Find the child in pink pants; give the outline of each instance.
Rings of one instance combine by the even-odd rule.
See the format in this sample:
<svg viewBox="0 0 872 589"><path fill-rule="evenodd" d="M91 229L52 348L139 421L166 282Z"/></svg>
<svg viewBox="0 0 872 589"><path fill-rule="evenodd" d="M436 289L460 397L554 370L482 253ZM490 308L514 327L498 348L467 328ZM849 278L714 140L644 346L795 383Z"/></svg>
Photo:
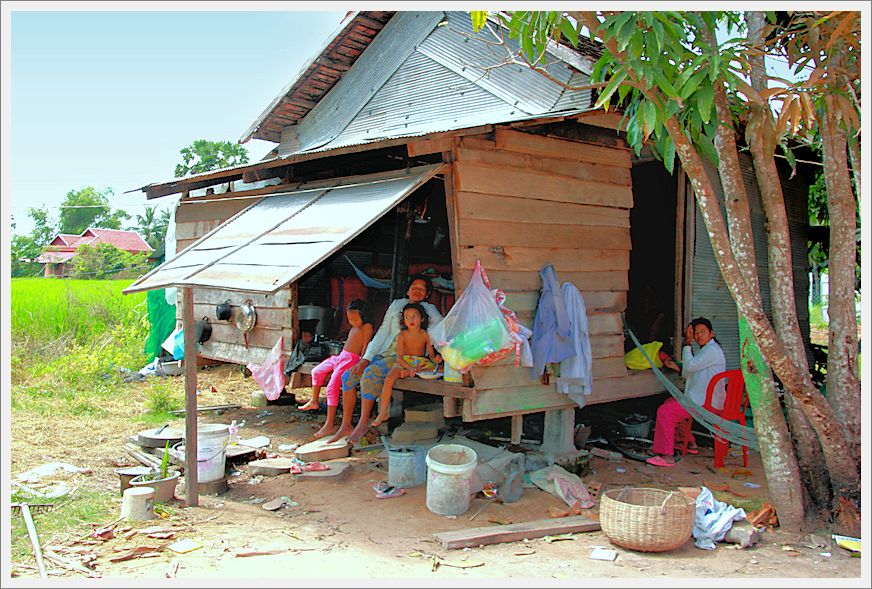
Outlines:
<svg viewBox="0 0 872 589"><path fill-rule="evenodd" d="M335 418L340 395L342 376L346 371L358 363L373 334L373 327L369 317L369 311L367 303L359 298L349 302L346 312L349 323L352 327L348 334L344 348L339 355L330 356L312 369L311 376L313 384L312 398L305 404L298 407L301 411L318 410L320 393L328 374L330 374L326 389L328 410L326 422L314 435L317 439L336 432Z"/></svg>

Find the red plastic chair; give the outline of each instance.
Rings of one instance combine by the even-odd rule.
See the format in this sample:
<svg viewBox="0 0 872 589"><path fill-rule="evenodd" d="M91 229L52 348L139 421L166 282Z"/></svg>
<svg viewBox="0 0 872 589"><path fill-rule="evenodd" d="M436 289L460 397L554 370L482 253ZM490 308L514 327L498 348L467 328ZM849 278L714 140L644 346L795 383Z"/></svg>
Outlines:
<svg viewBox="0 0 872 589"><path fill-rule="evenodd" d="M706 398L703 408L727 420L736 421L742 425L746 425L745 413L748 406L747 392L744 385L744 379L741 369L724 371L713 376L708 385L706 393ZM730 448L730 442L716 435L714 435L714 461L715 467L720 468L724 466L724 460ZM712 399L716 384L723 379L727 379L724 405L723 409L717 409L712 406ZM744 467L748 466L748 448L743 445L742 450Z"/></svg>
<svg viewBox="0 0 872 589"><path fill-rule="evenodd" d="M680 450L681 457L687 454L688 445L694 438L691 430L693 421L692 417L687 417L687 418L680 420L676 423L675 444Z"/></svg>

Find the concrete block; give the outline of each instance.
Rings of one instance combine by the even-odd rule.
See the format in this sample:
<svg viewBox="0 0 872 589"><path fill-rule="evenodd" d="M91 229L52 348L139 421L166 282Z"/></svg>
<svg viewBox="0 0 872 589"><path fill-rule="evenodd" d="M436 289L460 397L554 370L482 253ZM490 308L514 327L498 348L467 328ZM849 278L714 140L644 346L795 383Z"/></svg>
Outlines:
<svg viewBox="0 0 872 589"><path fill-rule="evenodd" d="M426 440L437 437L438 433L438 429L436 425L432 423L422 422L412 422L410 423L405 423L395 429L391 437L391 441L395 443L407 443L422 440Z"/></svg>
<svg viewBox="0 0 872 589"><path fill-rule="evenodd" d="M406 423L415 422L423 422L434 423L439 427L443 427L445 423L443 413L443 403L435 403L433 404L424 405L411 408L405 409L405 416L404 420Z"/></svg>

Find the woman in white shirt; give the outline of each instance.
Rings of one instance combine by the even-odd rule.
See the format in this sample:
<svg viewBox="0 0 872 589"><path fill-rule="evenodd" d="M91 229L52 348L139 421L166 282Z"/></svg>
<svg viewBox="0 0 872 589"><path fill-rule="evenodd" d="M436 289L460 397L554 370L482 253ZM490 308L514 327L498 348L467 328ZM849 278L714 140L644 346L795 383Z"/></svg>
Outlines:
<svg viewBox="0 0 872 589"><path fill-rule="evenodd" d="M347 435L347 442L352 445L359 442L369 427L369 421L372 408L381 392L386 374L396 361L396 340L401 330L400 323L403 307L410 302L421 304L429 317L429 328L433 327L444 318L433 304L426 301L434 289L430 278L422 274L417 274L410 277L407 292L407 298L395 299L388 308L381 325L371 340L360 361L342 376L342 419L339 429L327 442L334 442ZM356 404L358 384L362 400L360 418L356 427L352 430L352 413Z"/></svg>
<svg viewBox="0 0 872 589"><path fill-rule="evenodd" d="M685 393L692 401L701 406L705 401L708 384L713 376L726 370L726 361L722 350L714 335L711 323L708 319L701 317L692 321L686 328L682 359L681 373L686 379ZM691 416L674 397L670 397L658 408L655 426L653 452L658 455L648 459L648 463L656 466L669 467L674 466L675 429L678 422ZM722 409L725 397L724 382L720 381L716 386L712 400L713 407ZM678 372L679 368L672 359L663 362L666 366ZM700 348L697 354L693 354L691 343L695 340Z"/></svg>

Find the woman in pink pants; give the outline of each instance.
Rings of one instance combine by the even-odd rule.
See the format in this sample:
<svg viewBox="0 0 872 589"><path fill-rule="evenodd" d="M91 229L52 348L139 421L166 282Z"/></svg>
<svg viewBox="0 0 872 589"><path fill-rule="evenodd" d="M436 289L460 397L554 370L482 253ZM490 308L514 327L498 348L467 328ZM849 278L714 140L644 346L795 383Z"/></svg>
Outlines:
<svg viewBox="0 0 872 589"><path fill-rule="evenodd" d="M343 374L349 369L357 364L363 352L371 340L373 332L373 326L369 318L369 311L367 303L359 298L349 302L346 313L351 328L341 353L327 358L312 369L311 376L313 384L313 390L311 398L306 404L298 407L301 411L317 410L319 406L320 392L329 373L330 377L326 389L328 410L325 424L314 435L317 439L336 432L335 418L339 401Z"/></svg>
<svg viewBox="0 0 872 589"><path fill-rule="evenodd" d="M681 373L686 379L685 395L701 407L705 401L708 384L713 376L726 370L726 363L722 348L715 338L711 323L708 319L701 317L692 321L686 328L682 359ZM653 452L658 455L648 459L647 462L656 466L670 467L674 466L675 429L678 422L691 416L675 398L670 397L658 408L654 435ZM724 383L720 380L713 394L712 405L716 408L722 408L725 397ZM671 359L663 362L665 366L677 371L680 367ZM694 339L701 349L694 356L691 345Z"/></svg>

